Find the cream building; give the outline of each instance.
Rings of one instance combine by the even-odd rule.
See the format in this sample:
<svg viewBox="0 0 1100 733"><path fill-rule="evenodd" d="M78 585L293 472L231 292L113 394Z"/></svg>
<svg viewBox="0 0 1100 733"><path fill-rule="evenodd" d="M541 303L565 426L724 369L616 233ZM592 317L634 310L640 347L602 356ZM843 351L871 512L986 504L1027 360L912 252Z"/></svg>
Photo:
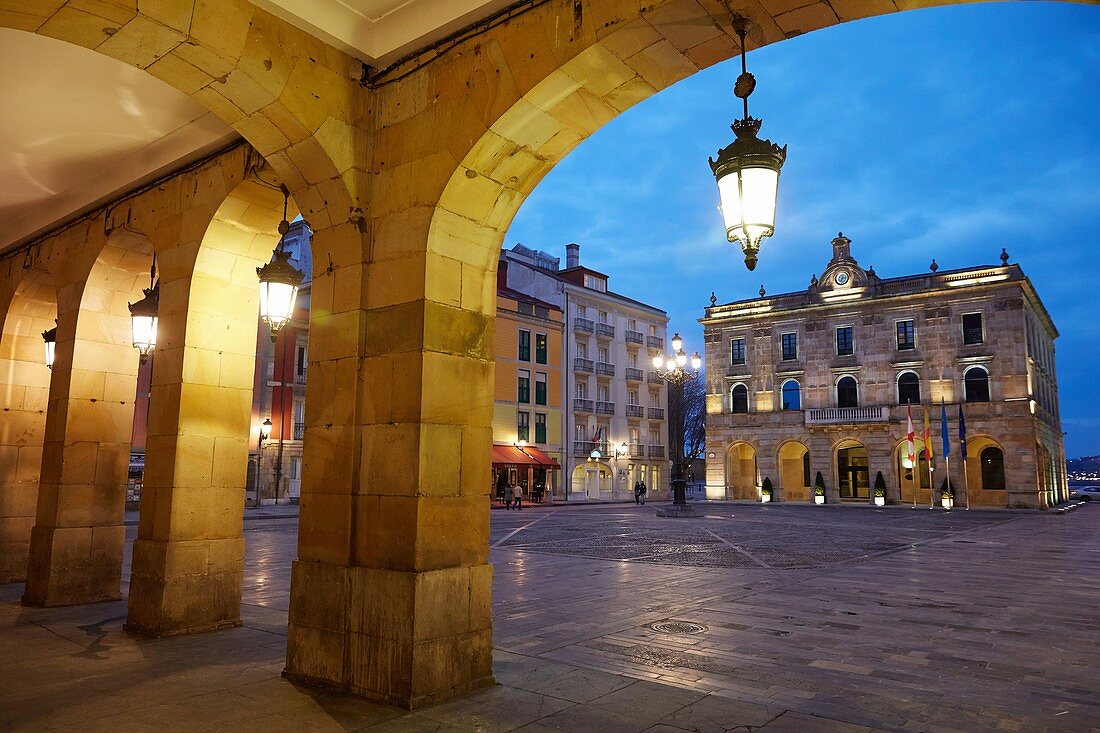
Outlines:
<svg viewBox="0 0 1100 733"><path fill-rule="evenodd" d="M564 365L564 440L562 474L569 501L630 497L636 481L645 481L652 497L667 496L669 478L668 433L666 417L667 387L650 369L652 355L664 351L668 317L664 311L608 290L608 276L580 265L580 245L568 244L566 269L560 269L560 259L521 245L502 251L499 266L501 281L511 288L558 305L565 313Z"/></svg>
<svg viewBox="0 0 1100 733"><path fill-rule="evenodd" d="M807 290L710 306L704 316L707 376L707 493L710 498L755 499L763 479L771 478L777 501L812 501L814 476L821 472L828 501L871 502L876 474L884 475L887 501L928 504L944 479L945 465L941 451L940 402L946 403L952 452L950 471L957 502L975 506L1044 508L1067 498L1064 450L1059 414L1053 343L1058 333L1031 282L1002 250L1001 264L940 272L933 261L930 273L886 279L860 267L850 253L850 240L840 234L832 243L833 255L819 280L815 274ZM932 479L919 439L925 409L929 412L933 438ZM907 468L907 412L910 406L917 435L917 467ZM968 455L963 476L957 419L960 402L965 417Z"/></svg>

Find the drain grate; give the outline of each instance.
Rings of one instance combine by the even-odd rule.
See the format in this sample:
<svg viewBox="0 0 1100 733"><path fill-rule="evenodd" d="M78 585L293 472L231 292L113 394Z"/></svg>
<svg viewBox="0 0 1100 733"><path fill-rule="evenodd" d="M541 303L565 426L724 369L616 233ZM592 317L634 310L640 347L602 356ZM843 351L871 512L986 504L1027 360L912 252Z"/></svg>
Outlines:
<svg viewBox="0 0 1100 733"><path fill-rule="evenodd" d="M700 624L682 621L666 620L649 624L648 628L661 633L670 634L697 634L702 633L708 630L708 626Z"/></svg>

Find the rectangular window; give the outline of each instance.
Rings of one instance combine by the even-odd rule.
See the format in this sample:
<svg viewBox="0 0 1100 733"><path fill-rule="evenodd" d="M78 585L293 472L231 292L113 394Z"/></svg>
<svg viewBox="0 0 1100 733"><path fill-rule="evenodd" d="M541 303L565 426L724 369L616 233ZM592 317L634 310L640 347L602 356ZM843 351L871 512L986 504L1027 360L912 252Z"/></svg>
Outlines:
<svg viewBox="0 0 1100 733"><path fill-rule="evenodd" d="M608 385L598 385L598 395L597 400L603 402L610 402L610 391Z"/></svg>
<svg viewBox="0 0 1100 733"><path fill-rule="evenodd" d="M984 340L982 317L982 313L970 313L962 315L963 335L963 343L967 345L976 344L982 344Z"/></svg>
<svg viewBox="0 0 1100 733"><path fill-rule="evenodd" d="M896 323L897 350L911 350L915 349L915 329L913 320L903 320Z"/></svg>
<svg viewBox="0 0 1100 733"><path fill-rule="evenodd" d="M609 357L609 350L605 347L599 347L597 354L599 363L608 363Z"/></svg>
<svg viewBox="0 0 1100 733"><path fill-rule="evenodd" d="M537 333L535 337L535 361L539 364L548 364L548 339L547 334L541 333Z"/></svg>
<svg viewBox="0 0 1100 733"><path fill-rule="evenodd" d="M521 301L517 303L517 312L521 314L528 315L535 315L535 308L533 304Z"/></svg>
<svg viewBox="0 0 1100 733"><path fill-rule="evenodd" d="M530 413L525 411L521 411L517 413L517 440L521 440L526 441L530 439Z"/></svg>
<svg viewBox="0 0 1100 733"><path fill-rule="evenodd" d="M517 373L518 376L517 381L517 401L521 403L530 403L530 390L531 386L530 371L521 369Z"/></svg>
<svg viewBox="0 0 1100 733"><path fill-rule="evenodd" d="M847 356L854 354L853 333L853 328L850 326L836 328L836 344L837 354L841 356Z"/></svg>
<svg viewBox="0 0 1100 733"><path fill-rule="evenodd" d="M735 338L730 340L730 365L742 365L746 363L745 354L745 342L744 338Z"/></svg>
<svg viewBox="0 0 1100 733"><path fill-rule="evenodd" d="M588 438L587 424L575 424L574 440L580 442L585 442Z"/></svg>
<svg viewBox="0 0 1100 733"><path fill-rule="evenodd" d="M628 366L631 368L637 368L637 353L629 353L628 356Z"/></svg>
<svg viewBox="0 0 1100 733"><path fill-rule="evenodd" d="M577 382L576 385L575 394L576 398L581 399L587 399L587 382Z"/></svg>
<svg viewBox="0 0 1100 733"><path fill-rule="evenodd" d="M797 359L798 355L797 342L797 333L784 333L781 335L782 347L782 360L792 360Z"/></svg>
<svg viewBox="0 0 1100 733"><path fill-rule="evenodd" d="M637 320L631 317L628 321L628 330L637 331Z"/></svg>
<svg viewBox="0 0 1100 733"><path fill-rule="evenodd" d="M296 374L300 376L305 375L306 371L307 360L306 347L301 345L297 347L297 351Z"/></svg>
<svg viewBox="0 0 1100 733"><path fill-rule="evenodd" d="M608 312L600 310L598 313L599 322L603 324L608 324Z"/></svg>
<svg viewBox="0 0 1100 733"><path fill-rule="evenodd" d="M579 358L586 359L588 354L587 349L587 343L583 342L578 342L576 346L577 350L577 357Z"/></svg>
<svg viewBox="0 0 1100 733"><path fill-rule="evenodd" d="M521 361L531 361L531 332L528 330L520 329L518 332L518 359Z"/></svg>
<svg viewBox="0 0 1100 733"><path fill-rule="evenodd" d="M628 404L633 405L638 405L638 392L635 388L635 390L628 390Z"/></svg>
<svg viewBox="0 0 1100 733"><path fill-rule="evenodd" d="M536 413L535 418L535 442L539 444L545 444L547 441L547 415L542 413Z"/></svg>
<svg viewBox="0 0 1100 733"><path fill-rule="evenodd" d="M535 376L535 404L540 405L547 405L547 374L537 372Z"/></svg>

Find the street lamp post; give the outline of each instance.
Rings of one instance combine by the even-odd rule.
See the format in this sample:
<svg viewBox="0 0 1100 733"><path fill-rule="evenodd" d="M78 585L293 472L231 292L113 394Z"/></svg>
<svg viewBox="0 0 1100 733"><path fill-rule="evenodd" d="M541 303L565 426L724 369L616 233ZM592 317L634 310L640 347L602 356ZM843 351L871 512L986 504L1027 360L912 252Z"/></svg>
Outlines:
<svg viewBox="0 0 1100 733"><path fill-rule="evenodd" d="M659 376L669 383L680 409L680 413L676 420L672 420L671 410L669 416L669 424L673 454L672 459L673 474L671 482L674 495L673 506L658 511L658 516L668 516L675 517L692 516L693 512L686 501L686 482L683 476L683 388L685 384L697 378L701 367L701 358L697 351L690 357L690 370L688 364L689 359L683 348L683 341L678 333L673 336L671 343L673 351L672 355L658 355L653 358L653 368Z"/></svg>
<svg viewBox="0 0 1100 733"><path fill-rule="evenodd" d="M262 481L262 468L263 446L264 442L270 437L272 425L270 416L263 421L258 437L258 450L256 467L255 486L255 504L258 508L261 504L260 489Z"/></svg>

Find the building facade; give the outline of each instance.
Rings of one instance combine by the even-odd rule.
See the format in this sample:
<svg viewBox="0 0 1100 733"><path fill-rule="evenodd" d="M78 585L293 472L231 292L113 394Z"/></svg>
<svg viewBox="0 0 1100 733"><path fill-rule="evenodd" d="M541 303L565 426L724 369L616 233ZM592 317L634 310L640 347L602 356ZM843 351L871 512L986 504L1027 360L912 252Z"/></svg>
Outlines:
<svg viewBox="0 0 1100 733"><path fill-rule="evenodd" d="M569 244L565 269L560 268L560 259L521 245L502 251L497 273L502 285L560 307L564 316L563 361L563 421L562 490L559 497L574 501L630 497L635 483L644 481L654 497L667 496L669 477L666 383L650 370L652 355L664 352L668 319L665 311L610 291L607 275L580 265L580 245Z"/></svg>
<svg viewBox="0 0 1100 733"><path fill-rule="evenodd" d="M506 288L500 288L497 294L497 316L494 340L495 366L492 495L499 500L506 497L506 487L519 484L530 501L540 502L552 497L560 485L563 436L563 312L558 306Z"/></svg>
<svg viewBox="0 0 1100 733"><path fill-rule="evenodd" d="M949 416L950 476L957 503L993 507L1046 507L1068 498L1053 345L1058 333L1028 277L1002 252L1002 264L939 272L935 264L926 274L884 279L860 267L850 252L850 240L841 235L832 241L833 255L819 280L815 275L806 291L719 304L712 301L704 316L707 379L707 493L710 498L756 499L765 477L773 483L775 501L813 501L813 482L820 471L826 487L826 501L872 502L876 477L882 473L888 501L927 505L936 500L948 469L941 454L940 404ZM907 437L910 412L917 435L916 465L909 467ZM919 438L928 411L934 452L929 462ZM964 467L959 444L959 409L965 418L967 459Z"/></svg>

